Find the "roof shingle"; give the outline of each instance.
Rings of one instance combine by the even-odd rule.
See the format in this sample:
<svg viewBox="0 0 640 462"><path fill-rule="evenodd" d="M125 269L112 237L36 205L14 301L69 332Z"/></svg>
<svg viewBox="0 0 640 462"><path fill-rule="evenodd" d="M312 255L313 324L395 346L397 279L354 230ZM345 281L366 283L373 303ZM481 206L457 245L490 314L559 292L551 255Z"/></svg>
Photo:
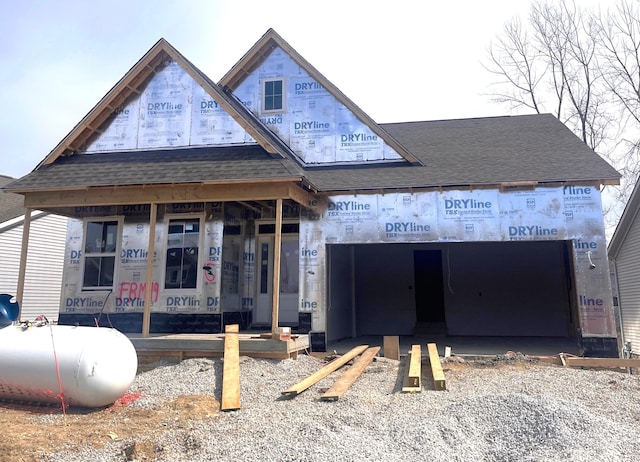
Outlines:
<svg viewBox="0 0 640 462"><path fill-rule="evenodd" d="M170 184L219 181L282 179L295 180L304 177L320 191L334 191L491 185L515 182L617 181L621 175L552 115L532 115L383 124L383 128L419 159L424 165L400 163L304 168L291 158L275 158L261 147L256 145L73 155L59 158L11 184L9 189L19 191L117 185Z"/></svg>
<svg viewBox="0 0 640 462"><path fill-rule="evenodd" d="M21 216L25 214L24 201L24 196L0 190L0 224L8 220ZM14 180L11 176L0 175L0 188L6 185Z"/></svg>

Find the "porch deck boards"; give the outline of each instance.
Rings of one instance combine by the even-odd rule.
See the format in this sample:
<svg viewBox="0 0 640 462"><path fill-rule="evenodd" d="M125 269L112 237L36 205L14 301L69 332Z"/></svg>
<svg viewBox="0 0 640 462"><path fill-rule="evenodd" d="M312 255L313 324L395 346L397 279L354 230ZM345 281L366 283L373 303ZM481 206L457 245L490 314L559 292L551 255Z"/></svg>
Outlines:
<svg viewBox="0 0 640 462"><path fill-rule="evenodd" d="M224 342L225 334L152 334L148 337L144 337L140 334L127 334L136 350L139 364L143 366L162 359L179 361L191 357L222 357L224 353ZM299 352L309 349L309 338L307 334L294 335L288 340L280 340L269 338L264 335L252 333L234 334L239 336L239 355L244 356L277 359L297 358Z"/></svg>

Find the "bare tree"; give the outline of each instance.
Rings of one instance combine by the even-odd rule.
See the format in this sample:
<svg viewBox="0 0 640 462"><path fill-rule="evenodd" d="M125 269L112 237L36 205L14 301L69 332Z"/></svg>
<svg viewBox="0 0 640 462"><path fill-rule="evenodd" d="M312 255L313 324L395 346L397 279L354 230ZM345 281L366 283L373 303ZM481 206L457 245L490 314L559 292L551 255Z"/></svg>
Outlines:
<svg viewBox="0 0 640 462"><path fill-rule="evenodd" d="M489 50L492 67L486 67L489 71L497 75L500 80L497 84L502 92L492 94L494 102L509 104L511 108L517 110L523 108L531 109L538 113L544 112L543 102L537 99L545 93L537 88L542 80L548 67L542 55L535 50L526 31L517 17L504 26L504 37L499 37L496 42Z"/></svg>
<svg viewBox="0 0 640 462"><path fill-rule="evenodd" d="M611 96L620 122L618 140L613 158L614 164L624 176L618 192L618 198L623 200L629 196L640 173L640 10L636 4L624 1L618 4L615 10L595 17L600 48L600 65L599 70L606 90Z"/></svg>
<svg viewBox="0 0 640 462"><path fill-rule="evenodd" d="M615 199L626 201L640 170L640 61L640 13L633 0L621 0L616 10L605 13L585 10L569 0L536 0L532 5L525 27L517 18L505 23L504 32L488 47L488 63L484 66L500 79L494 84L493 101L508 104L514 110L530 109L538 113L550 112L565 124L589 146L608 160L623 174L622 186L609 191ZM620 209L606 217L609 224L616 223Z"/></svg>

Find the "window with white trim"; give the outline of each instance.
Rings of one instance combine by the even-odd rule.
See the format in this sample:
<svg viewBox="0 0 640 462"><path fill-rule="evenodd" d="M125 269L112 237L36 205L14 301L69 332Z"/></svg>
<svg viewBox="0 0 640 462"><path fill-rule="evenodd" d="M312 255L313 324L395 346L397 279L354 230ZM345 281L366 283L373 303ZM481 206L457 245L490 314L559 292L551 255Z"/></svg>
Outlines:
<svg viewBox="0 0 640 462"><path fill-rule="evenodd" d="M284 80L280 78L278 79L267 79L263 81L263 87L262 112L279 112L283 111L284 107L285 94L284 93Z"/></svg>
<svg viewBox="0 0 640 462"><path fill-rule="evenodd" d="M194 289L197 287L199 252L200 230L200 218L192 218L190 219L173 219L169 221L165 274L165 289Z"/></svg>
<svg viewBox="0 0 640 462"><path fill-rule="evenodd" d="M100 290L113 288L114 275L117 252L117 244L119 232L119 224L117 220L106 220L102 221L88 221L85 225L85 230L83 284L83 290Z"/></svg>

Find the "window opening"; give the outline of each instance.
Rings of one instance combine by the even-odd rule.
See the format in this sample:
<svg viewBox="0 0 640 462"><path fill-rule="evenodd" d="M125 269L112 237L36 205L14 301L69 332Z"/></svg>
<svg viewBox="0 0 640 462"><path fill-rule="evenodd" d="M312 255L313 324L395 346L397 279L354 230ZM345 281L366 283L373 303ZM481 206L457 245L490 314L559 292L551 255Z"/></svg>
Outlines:
<svg viewBox="0 0 640 462"><path fill-rule="evenodd" d="M86 224L84 256L83 290L91 290L109 288L113 288L115 262L117 245L118 225L118 221L91 221Z"/></svg>
<svg viewBox="0 0 640 462"><path fill-rule="evenodd" d="M200 229L200 219L190 219L188 220L170 220L168 230L168 239L166 265L165 280L165 289L187 289L196 288L198 269L198 252Z"/></svg>
<svg viewBox="0 0 640 462"><path fill-rule="evenodd" d="M263 90L264 99L263 110L266 111L282 111L284 106L283 80L265 80Z"/></svg>
<svg viewBox="0 0 640 462"><path fill-rule="evenodd" d="M299 233L299 223L283 223L280 231L284 234L295 234ZM271 223L261 224L258 227L258 234L275 234L276 229L275 224Z"/></svg>

